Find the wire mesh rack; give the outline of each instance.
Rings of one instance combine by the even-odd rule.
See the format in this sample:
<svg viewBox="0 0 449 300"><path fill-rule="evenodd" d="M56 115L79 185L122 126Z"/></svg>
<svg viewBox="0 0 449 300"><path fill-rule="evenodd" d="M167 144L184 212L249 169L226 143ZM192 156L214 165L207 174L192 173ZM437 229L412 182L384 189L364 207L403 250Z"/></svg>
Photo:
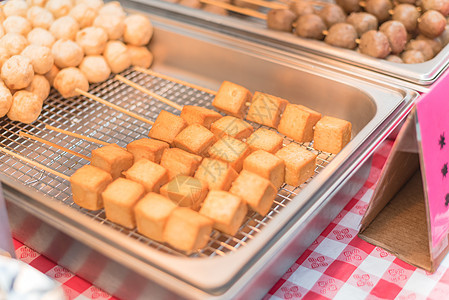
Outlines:
<svg viewBox="0 0 449 300"><path fill-rule="evenodd" d="M40 117L32 124L24 124L4 118L0 120L1 139L0 146L35 161L70 177L79 168L89 163L87 160L42 143L19 136L21 131L41 138L87 156L100 145L80 139L45 129L46 124L124 147L130 142L148 136L149 125L83 96L64 99L54 89L45 102ZM149 246L170 254L181 256L188 255L165 244L154 241L138 233L136 229L130 230L111 222L106 218L104 210L92 211L82 208L73 202L69 182L57 176L46 172L5 154L0 154L0 172L28 186L61 202L101 223L114 229ZM313 177L297 188L283 184L279 190L276 198L269 212L265 217L250 211L235 237L214 230L206 247L190 254L191 257L211 257L217 255L225 255L245 245L266 226L266 224L288 205L313 178ZM91 86L90 92L95 95L151 120L155 120L161 109L180 115L178 111L111 77L106 82ZM214 96L183 85L128 69L120 75L164 97L181 105L197 105L213 109L211 102ZM313 142L299 145L318 155L315 176L332 160L333 155L316 151L313 147ZM284 136L284 145L295 142ZM250 122L256 129L263 126Z"/></svg>

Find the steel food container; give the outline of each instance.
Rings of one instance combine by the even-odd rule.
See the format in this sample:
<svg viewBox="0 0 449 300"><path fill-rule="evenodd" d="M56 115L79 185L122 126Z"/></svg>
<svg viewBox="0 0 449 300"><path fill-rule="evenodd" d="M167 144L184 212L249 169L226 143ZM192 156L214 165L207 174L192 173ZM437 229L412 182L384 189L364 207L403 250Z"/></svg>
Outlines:
<svg viewBox="0 0 449 300"><path fill-rule="evenodd" d="M353 123L353 140L337 155L316 152L308 143L301 145L320 155L315 174L311 180L298 187L282 186L268 216L249 214L236 236L230 236L214 231L208 245L203 249L188 255L144 237L135 230L128 230L108 221L103 210L91 211L78 207L72 200L69 182L61 178L8 155L1 155L0 176L5 193L13 235L21 241L113 295L124 299L175 298L207 299L261 298L341 210L364 183L370 170L370 156L379 144L400 123L410 110L418 94L409 89L361 77L344 68L338 72L302 56L279 52L261 44L196 24L154 13L148 6L125 2L124 7L149 14L155 28L154 36L150 46L155 58L153 70L216 90L224 79L243 85L252 91L261 91L282 97L293 103L303 104L324 114L346 119ZM53 90L38 120L28 125L1 119L1 146L69 176L88 161L53 147L18 136L20 131L28 132L59 145L89 156L96 144L45 129L46 124L58 127L123 146L133 140L147 136L149 125L84 97L63 99ZM91 87L90 92L131 111L154 120L162 109L178 113L173 109L118 81L112 77L105 82ZM212 95L130 69L121 75L181 105L190 104L211 107ZM286 138L285 143L294 142Z"/></svg>

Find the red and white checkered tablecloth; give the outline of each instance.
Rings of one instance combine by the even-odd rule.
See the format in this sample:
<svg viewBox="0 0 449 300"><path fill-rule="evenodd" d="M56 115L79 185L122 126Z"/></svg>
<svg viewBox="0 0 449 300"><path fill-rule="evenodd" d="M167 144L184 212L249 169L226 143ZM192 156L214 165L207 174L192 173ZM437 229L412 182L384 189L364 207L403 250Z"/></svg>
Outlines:
<svg viewBox="0 0 449 300"><path fill-rule="evenodd" d="M441 265L433 275L407 264L382 249L363 241L357 237L358 227L373 192L373 188L392 146L392 141L385 141L374 155L372 168L368 179L363 187L334 220L321 234L316 240L297 260L271 289L263 300L292 299L415 299L449 299L449 256L444 259ZM106 293L35 252L17 241L14 241L18 258L36 268L61 283L69 299L115 299Z"/></svg>

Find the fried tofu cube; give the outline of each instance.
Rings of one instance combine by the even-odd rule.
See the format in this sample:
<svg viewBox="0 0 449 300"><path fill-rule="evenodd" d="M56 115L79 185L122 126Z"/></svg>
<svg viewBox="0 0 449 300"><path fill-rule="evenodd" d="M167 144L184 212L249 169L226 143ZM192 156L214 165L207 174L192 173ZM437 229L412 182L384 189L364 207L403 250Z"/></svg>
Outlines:
<svg viewBox="0 0 449 300"><path fill-rule="evenodd" d="M209 130L203 126L199 124L193 124L188 126L179 133L175 138L173 143L175 147L176 147L194 154L201 155L205 154L212 144L215 143L216 139L215 135Z"/></svg>
<svg viewBox="0 0 449 300"><path fill-rule="evenodd" d="M177 175L193 176L198 167L202 161L202 157L177 148L170 148L165 150L162 156L160 165L167 169L170 180Z"/></svg>
<svg viewBox="0 0 449 300"><path fill-rule="evenodd" d="M134 207L139 200L145 195L145 189L141 184L131 180L123 178L118 178L110 184L107 187L103 192L102 196L104 203L106 218L113 222L128 228L134 228L136 224L134 213Z"/></svg>
<svg viewBox="0 0 449 300"><path fill-rule="evenodd" d="M176 206L171 200L159 194L151 192L144 196L137 204L134 209L137 227L137 231L143 235L156 241L163 242L163 234L168 218Z"/></svg>
<svg viewBox="0 0 449 300"><path fill-rule="evenodd" d="M213 221L206 217L191 209L183 207L178 207L173 210L168 219L163 234L163 240L175 248L189 253L202 248L206 246L212 232Z"/></svg>
<svg viewBox="0 0 449 300"><path fill-rule="evenodd" d="M194 210L198 211L209 190L207 183L195 178L188 176L182 175L178 175L166 184L161 187L160 191L161 195L165 196L174 202L178 206L184 207L188 207Z"/></svg>
<svg viewBox="0 0 449 300"><path fill-rule="evenodd" d="M264 93L259 92L255 92L250 106L248 112L246 119L260 124L275 128L277 128L279 123L280 117L288 103L288 101L281 98Z"/></svg>
<svg viewBox="0 0 449 300"><path fill-rule="evenodd" d="M213 106L219 110L229 115L239 118L244 118L246 113L247 109L246 103L250 102L252 97L251 92L247 89L241 86L234 83L228 81L224 81L220 87L212 103Z"/></svg>
<svg viewBox="0 0 449 300"><path fill-rule="evenodd" d="M143 158L144 158L156 163L160 163L160 161L162 154L165 149L169 148L169 144L155 139L141 138L143 139L136 140L128 144L126 148L129 152L133 154L134 158L134 163Z"/></svg>
<svg viewBox="0 0 449 300"><path fill-rule="evenodd" d="M303 110L310 113L314 123L316 124L322 117L322 114L305 106L297 104L297 108L298 107Z"/></svg>
<svg viewBox="0 0 449 300"><path fill-rule="evenodd" d="M279 132L289 137L298 142L308 142L312 141L314 133L313 128L318 120L317 115L304 109L297 105L293 104L288 104L283 114L279 123L278 128Z"/></svg>
<svg viewBox="0 0 449 300"><path fill-rule="evenodd" d="M285 165L285 182L289 185L294 186L298 186L307 181L310 177L314 175L314 171L316 166L316 159L317 155L305 149L299 145L295 143L291 143L277 152L276 155L284 161Z"/></svg>
<svg viewBox="0 0 449 300"><path fill-rule="evenodd" d="M115 179L121 176L122 172L126 170L132 166L134 157L131 153L115 144L111 144L93 150L91 156L91 165L95 166L108 172L111 174L113 179Z"/></svg>
<svg viewBox="0 0 449 300"><path fill-rule="evenodd" d="M103 201L101 194L112 181L113 180L111 174L97 167L90 165L85 165L78 169L70 178L73 200L78 206L91 210L97 210L103 208Z"/></svg>
<svg viewBox="0 0 449 300"><path fill-rule="evenodd" d="M263 150L273 154L282 148L283 144L283 137L271 130L264 128L259 128L248 138L246 142L249 146L252 152L259 150Z"/></svg>
<svg viewBox="0 0 449 300"><path fill-rule="evenodd" d="M209 158L204 158L197 170L194 177L203 181L207 182L209 190L221 190L228 191L231 186L231 183L237 178L238 174L227 162Z"/></svg>
<svg viewBox="0 0 449 300"><path fill-rule="evenodd" d="M161 186L167 183L169 179L168 176L168 171L163 167L147 159L140 159L129 169L123 173L126 178L142 184L146 192L159 192Z"/></svg>
<svg viewBox="0 0 449 300"><path fill-rule="evenodd" d="M250 153L248 145L236 139L229 136L224 136L213 145L210 148L208 152L209 156L212 158L224 161L230 164L230 166L238 172L242 170L243 165L243 161Z"/></svg>
<svg viewBox="0 0 449 300"><path fill-rule="evenodd" d="M211 126L211 130L218 139L226 135L233 137L240 140L247 138L251 135L254 130L250 124L246 122L241 119L231 116L226 116L214 122Z"/></svg>
<svg viewBox="0 0 449 300"><path fill-rule="evenodd" d="M171 145L176 136L187 126L187 122L182 118L166 111L162 110L159 114L154 123L148 134L149 137L169 143Z"/></svg>
<svg viewBox="0 0 449 300"><path fill-rule="evenodd" d="M332 117L325 116L317 123L315 127L314 142L314 148L317 150L336 154L350 141L351 137L352 124L348 121Z"/></svg>
<svg viewBox="0 0 449 300"><path fill-rule="evenodd" d="M275 155L265 151L261 150L257 150L249 155L243 162L243 169L256 174L268 180L273 184L276 189L279 189L283 183L285 179L285 165L284 161Z"/></svg>
<svg viewBox="0 0 449 300"><path fill-rule="evenodd" d="M277 190L272 183L268 180L251 172L244 170L242 171L234 182L233 182L229 192L234 195L238 196L245 201L248 206L254 211L264 216L269 212L277 193Z"/></svg>
<svg viewBox="0 0 449 300"><path fill-rule="evenodd" d="M247 213L248 208L244 200L240 197L225 191L211 190L204 201L199 213L213 220L214 224L213 227L218 230L230 235L235 235L242 224Z"/></svg>
<svg viewBox="0 0 449 300"><path fill-rule="evenodd" d="M222 118L222 115L215 111L199 106L185 105L182 109L180 116L186 121L188 125L197 124L202 125L208 129L210 129L211 124L218 120L218 119Z"/></svg>

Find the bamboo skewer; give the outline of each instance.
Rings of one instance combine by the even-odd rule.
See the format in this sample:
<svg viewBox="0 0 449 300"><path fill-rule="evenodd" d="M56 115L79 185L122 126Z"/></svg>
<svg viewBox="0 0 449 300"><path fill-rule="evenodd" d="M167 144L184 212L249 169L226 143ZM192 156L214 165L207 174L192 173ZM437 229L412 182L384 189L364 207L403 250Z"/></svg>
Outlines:
<svg viewBox="0 0 449 300"><path fill-rule="evenodd" d="M2 147L0 147L0 151L23 161L36 167L43 169L43 170L52 174L60 177L68 181L70 180L70 177L57 171L51 169L39 163L29 159L21 155L17 154Z"/></svg>
<svg viewBox="0 0 449 300"><path fill-rule="evenodd" d="M68 135L74 137L85 140L91 142L103 145L105 146L111 144L97 139L86 136L72 132L55 127L49 125L45 125L45 128L50 130Z"/></svg>
<svg viewBox="0 0 449 300"><path fill-rule="evenodd" d="M229 4L222 2L211 0L198 0L202 3L210 4L213 5L221 7L230 11L232 11L246 15L260 19L264 20L268 19L267 18L266 14L255 11L251 9L239 7Z"/></svg>
<svg viewBox="0 0 449 300"><path fill-rule="evenodd" d="M288 9L288 5L275 2L260 0L241 0L241 1L256 5L273 9Z"/></svg>

